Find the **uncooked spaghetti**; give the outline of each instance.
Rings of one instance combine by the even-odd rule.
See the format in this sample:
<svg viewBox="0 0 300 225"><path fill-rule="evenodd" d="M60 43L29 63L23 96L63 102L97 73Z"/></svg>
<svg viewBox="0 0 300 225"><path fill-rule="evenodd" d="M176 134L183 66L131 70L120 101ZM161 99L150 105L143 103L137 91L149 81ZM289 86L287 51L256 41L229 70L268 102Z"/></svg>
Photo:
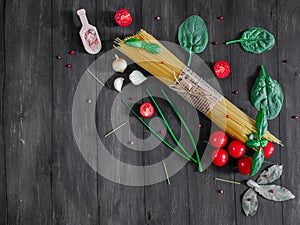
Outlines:
<svg viewBox="0 0 300 225"><path fill-rule="evenodd" d="M115 48L131 59L137 64L146 70L161 81L168 86L210 119L230 136L243 142L247 142L249 134L257 132L256 131L255 121L234 105L188 67L173 54L151 35L144 30L140 30L136 35L128 37L123 40L117 38L115 41ZM157 44L161 47L162 51L160 54L151 54L143 49L130 47L123 42L131 38L142 40L148 43L153 43ZM269 141L279 144L282 142L269 132L264 135Z"/></svg>

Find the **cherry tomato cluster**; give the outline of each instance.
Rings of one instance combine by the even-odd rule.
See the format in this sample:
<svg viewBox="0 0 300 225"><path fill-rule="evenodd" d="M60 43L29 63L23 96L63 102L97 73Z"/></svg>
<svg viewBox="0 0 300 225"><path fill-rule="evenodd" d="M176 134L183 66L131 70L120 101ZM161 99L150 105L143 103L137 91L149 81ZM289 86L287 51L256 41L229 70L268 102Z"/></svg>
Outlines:
<svg viewBox="0 0 300 225"><path fill-rule="evenodd" d="M227 143L228 139L227 135L222 131L216 131L211 134L209 141L210 145L214 147L216 149L212 151L211 157L213 164L217 166L225 166L228 161L229 155L234 158L239 159L238 162L238 169L240 173L246 175L250 175L252 167L252 158L248 157L243 157L246 151L246 147L245 144L238 140L232 140L229 144L227 149L228 151L225 150L224 147ZM265 158L269 158L270 156L274 154L274 149L275 151L274 145L270 142L268 142L267 146L263 148Z"/></svg>

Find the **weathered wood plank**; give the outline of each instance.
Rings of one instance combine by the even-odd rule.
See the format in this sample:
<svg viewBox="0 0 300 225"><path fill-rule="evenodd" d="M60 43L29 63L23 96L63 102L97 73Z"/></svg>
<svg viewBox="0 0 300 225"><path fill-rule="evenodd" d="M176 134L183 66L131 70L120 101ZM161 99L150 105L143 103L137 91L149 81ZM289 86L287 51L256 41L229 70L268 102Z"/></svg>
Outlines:
<svg viewBox="0 0 300 225"><path fill-rule="evenodd" d="M124 116L123 112L124 105L119 101L114 109L112 104L118 95L125 96L121 93L117 93L114 89L113 84L114 79L121 76L125 78L125 84L129 83L128 76L133 69L138 68L131 64L123 74L112 72L111 65L113 58L113 52L105 53L113 48L113 42L116 37L122 38L128 35L135 34L141 27L141 1L125 1L97 1L97 26L99 27L102 39L104 44L103 49L104 55L99 57L98 62L103 58L104 63L99 62L96 67L97 73L101 78L101 73L107 71L111 71L112 75L107 83L107 87L103 89L98 97L97 107L96 111L97 117L97 125L99 136L109 152L118 162L114 165L107 165L113 176L122 179L126 176L120 168L121 162L131 165L143 166L143 155L139 152L134 150L136 143L131 148L129 144L131 135L136 135L140 137L139 133L144 127L130 116L128 110L124 113L128 114L130 124L126 124L118 133L124 142L117 139L115 134L103 139L103 134L113 129L112 120L118 121L119 116ZM144 192L144 187L127 186L109 181L101 176L98 176L98 196L100 220L101 224L118 225L145 224L145 219ZM125 7L132 15L133 21L131 25L127 27L119 27L114 20L114 15L116 11ZM141 92L141 88L135 87L131 92L137 102ZM133 101L129 101L129 97L122 97L132 105ZM134 174L131 168L130 173ZM97 161L101 163L101 158ZM117 54L122 55L115 50Z"/></svg>
<svg viewBox="0 0 300 225"><path fill-rule="evenodd" d="M256 117L257 111L252 105L250 101L250 90L256 78L261 74L260 65L264 65L267 73L275 79L278 79L277 62L277 48L276 44L271 51L261 54L252 54L244 51L239 44L235 44L227 47L231 52L232 78L233 86L239 88L239 93L233 101L233 102L252 118ZM251 27L262 27L273 33L276 39L277 31L276 6L276 1L254 1L242 2L233 3L232 11L232 15L228 15L231 19L231 25L230 29L233 36L229 39L235 39L240 37L243 31ZM282 221L282 205L264 199L259 196L259 208L256 216L250 217L246 217L243 213L241 206L241 196L247 188L243 185L235 186L236 194L236 224L273 224ZM269 130L278 137L279 118L274 119L276 120L269 121ZM276 146L276 153L269 160L275 163L280 163L280 150L279 146ZM235 176L236 180L250 179L250 177L244 176L237 172ZM246 154L253 155L254 151L250 151ZM269 165L264 164L263 169Z"/></svg>
<svg viewBox="0 0 300 225"><path fill-rule="evenodd" d="M0 30L0 97L1 101L0 110L1 123L0 128L0 150L1 148L0 155L0 193L1 191L0 200L0 224L6 224L7 219L6 208L7 210L6 193L6 154L4 138L4 133L5 131L3 126L4 122L3 113L3 96L5 80L5 54L4 33L4 1L0 0L0 9L2 13L0 16L0 25L1 23Z"/></svg>
<svg viewBox="0 0 300 225"><path fill-rule="evenodd" d="M145 187L146 224L189 224L189 204L187 184L187 167L185 166L176 174L170 178L171 185L169 186L164 182ZM143 13L143 28L159 40L177 43L177 28L186 17L185 13L182 9L186 7L185 1L171 1L143 1L142 11ZM159 162L161 163L161 172L163 169L162 160L166 159L171 151L164 144L160 144L155 150L153 154L146 155L145 159L145 163L149 165ZM172 128L176 130L180 125L177 121L176 117L168 107L169 107L168 103L161 102L162 107ZM174 144L170 136L166 136L166 140ZM188 105L182 100L183 106L182 104L179 110L184 109L184 105ZM170 170L171 164L166 164L167 170ZM158 93L152 93L155 95L159 95L159 90L157 88ZM156 89L155 87L150 87L151 90ZM155 19L159 16L160 20ZM178 135L178 128L177 130L176 135ZM177 163L176 159L173 163Z"/></svg>
<svg viewBox="0 0 300 225"><path fill-rule="evenodd" d="M300 6L299 1L290 1L278 1L277 9L278 9L278 58L278 65L279 81L282 85L285 97L284 108L280 116L280 123L278 127L276 127L279 131L285 146L281 151L281 157L284 168L281 183L284 186L290 189L296 197L294 200L282 203L283 207L283 224L288 224L295 225L300 223L300 217L299 208L300 202L299 198L300 192L300 187L299 183L300 177L300 173L299 162L300 158L299 149L300 143L299 139L300 133L299 124L299 120L292 119L291 116L295 115L299 115L300 107L298 95L300 80L300 69L299 62L300 58L299 54L300 48L299 40L300 34L300 30L298 25L300 22ZM282 63L286 58L289 63Z"/></svg>
<svg viewBox="0 0 300 225"><path fill-rule="evenodd" d="M76 12L79 8L85 8L87 13L88 18L91 24L95 24L96 18L96 1L67 1L55 0L52 7L53 13L53 56L54 60L53 65L53 173L52 177L53 181L52 189L53 193L53 208L54 224L77 224L86 225L99 223L97 192L97 175L85 161L80 152L73 137L72 126L72 106L74 94L79 80L84 72L94 60L96 56L88 55L83 48L79 34L81 24ZM69 55L70 50L76 50L76 55ZM61 54L63 60L58 60L54 57ZM69 62L73 66L70 70L66 66ZM95 89L96 86L90 87Z"/></svg>
<svg viewBox="0 0 300 225"><path fill-rule="evenodd" d="M214 177L219 177L231 180L232 178L232 167L229 162L229 165L218 168L212 164L203 174L195 174L193 171L189 170L189 179L188 183L189 189L189 196L191 220L190 224L198 224L204 222L214 224L235 224L235 213L233 209L234 205L234 188L231 184L226 184L214 181ZM223 1L218 0L214 1L187 1L187 9L188 15L196 14L200 16L205 20L209 34L209 42L205 51L199 55L211 68L213 71L213 64L220 60L224 60L230 62L230 51L227 50L223 43L230 35L229 29L231 25L227 17L232 13L230 5L228 1ZM199 147L200 151L211 152L215 150L203 142L208 140L210 133L218 129L217 127L212 127L210 121L203 119L204 123L204 127L200 131L200 138ZM224 79L219 79L218 82L222 90L224 96L231 98L231 77ZM222 21L217 18L223 15L226 20ZM224 190L224 195L218 193L220 189ZM219 43L217 46L212 43L215 41Z"/></svg>
<svg viewBox="0 0 300 225"><path fill-rule="evenodd" d="M52 77L52 66L51 55L52 51L51 38L51 8L51 2L47 1L37 3L36 1L18 2L20 1L6 1L5 10L5 60L6 64L5 71L6 75L5 78L3 98L3 124L5 132L6 164L7 192L7 208L0 211L7 211L8 218L7 224L52 224L51 178L52 127L51 123L52 113L52 89L51 85Z"/></svg>

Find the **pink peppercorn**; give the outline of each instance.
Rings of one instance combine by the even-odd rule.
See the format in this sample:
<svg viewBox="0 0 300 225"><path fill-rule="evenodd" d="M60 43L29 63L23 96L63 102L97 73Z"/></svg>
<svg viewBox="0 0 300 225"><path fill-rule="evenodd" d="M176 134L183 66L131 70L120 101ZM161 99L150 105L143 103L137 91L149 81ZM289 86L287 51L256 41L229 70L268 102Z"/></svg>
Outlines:
<svg viewBox="0 0 300 225"><path fill-rule="evenodd" d="M66 68L72 68L72 65L70 64L65 65L68 67Z"/></svg>
<svg viewBox="0 0 300 225"><path fill-rule="evenodd" d="M71 55L75 55L77 53L73 50L71 51L70 52Z"/></svg>
<svg viewBox="0 0 300 225"><path fill-rule="evenodd" d="M59 54L56 58L60 60L62 59L62 58Z"/></svg>

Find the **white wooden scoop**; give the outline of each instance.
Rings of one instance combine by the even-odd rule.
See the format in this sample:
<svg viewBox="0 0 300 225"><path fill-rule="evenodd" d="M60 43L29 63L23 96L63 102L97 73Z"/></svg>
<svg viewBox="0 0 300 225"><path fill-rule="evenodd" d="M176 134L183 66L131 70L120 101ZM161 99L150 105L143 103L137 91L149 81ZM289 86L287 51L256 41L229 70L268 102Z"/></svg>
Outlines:
<svg viewBox="0 0 300 225"><path fill-rule="evenodd" d="M90 24L89 23L86 14L86 10L84 9L79 9L77 12L77 13L80 18L82 25L82 27L79 33L82 40L82 42L86 51L91 54L95 54L99 53L102 47L100 38L96 27Z"/></svg>

